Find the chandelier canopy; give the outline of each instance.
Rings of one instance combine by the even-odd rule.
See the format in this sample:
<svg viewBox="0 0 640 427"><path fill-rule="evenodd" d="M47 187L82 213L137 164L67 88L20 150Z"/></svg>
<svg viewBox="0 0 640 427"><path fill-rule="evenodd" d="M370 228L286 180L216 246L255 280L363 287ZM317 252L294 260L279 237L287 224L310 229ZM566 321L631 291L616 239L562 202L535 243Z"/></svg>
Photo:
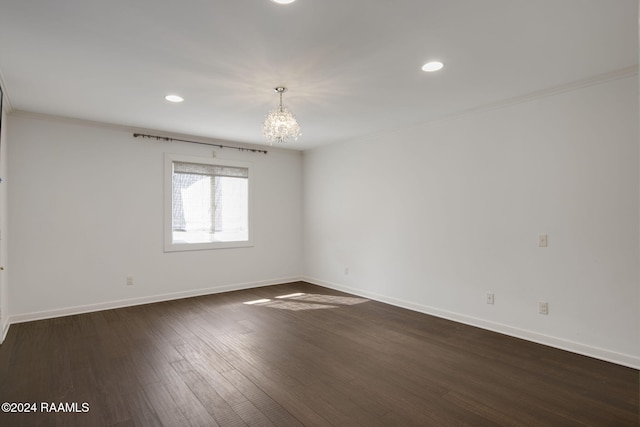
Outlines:
<svg viewBox="0 0 640 427"><path fill-rule="evenodd" d="M284 143L291 139L296 140L301 134L300 127L294 115L283 105L282 94L288 90L284 87L277 87L273 89L280 95L280 100L279 105L269 112L266 116L262 131L263 135L272 146L274 142L280 143Z"/></svg>

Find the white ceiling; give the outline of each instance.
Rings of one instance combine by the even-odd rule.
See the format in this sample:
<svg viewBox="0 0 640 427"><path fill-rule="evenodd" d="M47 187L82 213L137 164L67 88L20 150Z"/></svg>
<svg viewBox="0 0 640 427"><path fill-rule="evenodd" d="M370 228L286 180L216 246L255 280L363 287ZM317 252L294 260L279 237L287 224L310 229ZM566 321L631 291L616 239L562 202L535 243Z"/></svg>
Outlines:
<svg viewBox="0 0 640 427"><path fill-rule="evenodd" d="M638 66L638 0L299 0L289 5L279 5L269 0L0 0L0 73L10 108L231 141L266 144L260 132L265 113L278 102L273 87L283 85L289 88L283 99L299 120L304 134L298 141L286 144L287 148L304 149L440 118L466 110ZM420 67L431 58L445 62L443 71L425 74ZM168 93L182 94L186 102L174 105L163 100Z"/></svg>

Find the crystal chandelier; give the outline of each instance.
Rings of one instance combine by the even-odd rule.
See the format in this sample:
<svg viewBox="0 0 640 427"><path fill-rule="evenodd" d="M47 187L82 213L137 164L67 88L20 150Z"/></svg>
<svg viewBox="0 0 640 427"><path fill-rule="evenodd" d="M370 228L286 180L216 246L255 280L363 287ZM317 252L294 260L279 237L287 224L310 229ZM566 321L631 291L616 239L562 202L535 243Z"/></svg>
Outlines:
<svg viewBox="0 0 640 427"><path fill-rule="evenodd" d="M263 135L272 146L274 142L283 143L290 139L296 140L301 134L300 127L294 115L283 105L282 98L282 94L288 90L284 87L277 87L273 89L280 95L280 104L267 114L262 131Z"/></svg>

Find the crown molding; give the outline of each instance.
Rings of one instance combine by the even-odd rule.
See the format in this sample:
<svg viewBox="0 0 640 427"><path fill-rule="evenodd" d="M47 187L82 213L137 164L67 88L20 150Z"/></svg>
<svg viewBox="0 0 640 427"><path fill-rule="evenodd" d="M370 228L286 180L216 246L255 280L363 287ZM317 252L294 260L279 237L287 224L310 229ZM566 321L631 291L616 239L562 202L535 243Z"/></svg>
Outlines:
<svg viewBox="0 0 640 427"><path fill-rule="evenodd" d="M460 115L484 110L490 110L503 107L548 97L563 93L598 85L617 80L627 78L638 75L639 69L638 65L633 66L601 74L584 79L560 85L547 88L511 98L486 104L482 106L462 111L459 113Z"/></svg>
<svg viewBox="0 0 640 427"><path fill-rule="evenodd" d="M639 65L632 66L597 75L584 79L527 93L519 96L504 99L451 113L428 120L415 123L401 128L389 129L382 134L391 135L415 128L425 126L433 126L459 119L476 114L504 108L519 104L549 97L564 93L602 84L613 81L638 76L639 72ZM380 133L368 134L351 139L340 140L329 144L310 148L310 150L348 142L365 142L380 135Z"/></svg>
<svg viewBox="0 0 640 427"><path fill-rule="evenodd" d="M601 74L584 79L527 93L526 94L489 103L480 106L467 109L426 122L421 124L435 124L465 117L474 114L486 112L509 107L515 105L555 96L560 94L578 90L634 76L638 76L639 68L638 64L633 66Z"/></svg>
<svg viewBox="0 0 640 427"><path fill-rule="evenodd" d="M640 66L634 65L628 67L597 75L584 79L532 92L522 95L497 101L466 109L400 128L388 129L384 134L394 134L414 127L435 125L462 118L470 115L508 107L514 105L532 101L621 79L638 76ZM52 120L85 125L101 128L131 132L153 133L168 137L199 140L204 142L217 144L230 142L253 148L256 147L263 148L265 145L247 143L241 141L223 140L202 136L169 132L156 129L142 128L63 116L14 109L9 99L3 77L0 70L0 82L6 102L5 111L13 115L46 120ZM298 150L272 146L268 149L275 151L298 151L302 152L341 143L350 142L367 141L380 133L365 135L350 139L338 140L329 144L311 147L306 150Z"/></svg>

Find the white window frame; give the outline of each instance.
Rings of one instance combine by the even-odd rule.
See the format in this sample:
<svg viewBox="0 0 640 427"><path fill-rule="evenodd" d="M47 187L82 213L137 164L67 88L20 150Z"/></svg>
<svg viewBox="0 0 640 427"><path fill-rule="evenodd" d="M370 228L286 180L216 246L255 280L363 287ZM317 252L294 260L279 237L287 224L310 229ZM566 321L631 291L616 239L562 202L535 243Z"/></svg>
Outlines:
<svg viewBox="0 0 640 427"><path fill-rule="evenodd" d="M252 207L253 203L251 175L251 163L240 161L219 159L168 153L165 153L164 158L164 251L168 252L232 248L249 247L253 247L252 232ZM173 214L172 210L173 194L173 162L183 162L210 165L226 166L246 168L248 172L248 240L244 241L218 242L196 243L173 243Z"/></svg>

